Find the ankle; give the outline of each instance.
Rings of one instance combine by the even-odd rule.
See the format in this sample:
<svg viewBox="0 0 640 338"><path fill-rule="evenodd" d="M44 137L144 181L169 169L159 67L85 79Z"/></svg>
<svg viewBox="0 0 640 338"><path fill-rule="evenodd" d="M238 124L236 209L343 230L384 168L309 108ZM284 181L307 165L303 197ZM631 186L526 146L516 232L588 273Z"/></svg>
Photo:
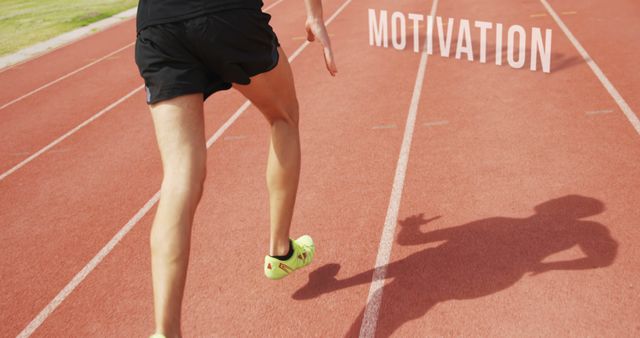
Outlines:
<svg viewBox="0 0 640 338"><path fill-rule="evenodd" d="M155 335L157 336L150 336L154 338L158 337L161 338L161 337L168 338L178 338L182 337L180 328L172 327L157 327L154 334Z"/></svg>
<svg viewBox="0 0 640 338"><path fill-rule="evenodd" d="M180 338L182 334L178 333L168 333L168 331L160 331L156 330L156 332L151 336L148 338Z"/></svg>
<svg viewBox="0 0 640 338"><path fill-rule="evenodd" d="M288 254L293 248L290 240L288 240L283 242L273 245L272 244L269 255L273 257L283 256L287 256Z"/></svg>

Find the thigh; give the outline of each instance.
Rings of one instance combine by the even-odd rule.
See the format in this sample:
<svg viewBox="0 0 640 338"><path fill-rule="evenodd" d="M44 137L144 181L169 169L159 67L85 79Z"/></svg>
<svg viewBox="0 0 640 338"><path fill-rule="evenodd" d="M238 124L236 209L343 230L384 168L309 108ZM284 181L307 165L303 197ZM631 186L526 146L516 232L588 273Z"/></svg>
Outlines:
<svg viewBox="0 0 640 338"><path fill-rule="evenodd" d="M204 132L203 101L202 93L185 95L162 101L156 104L150 105L155 131L165 173L185 174L204 165L206 160L206 142Z"/></svg>
<svg viewBox="0 0 640 338"><path fill-rule="evenodd" d="M298 120L298 103L291 69L287 57L282 49L278 46L278 64L271 70L252 77L250 84L245 85L234 83L233 87L238 90L260 110L270 122L279 119L285 119L297 124Z"/></svg>

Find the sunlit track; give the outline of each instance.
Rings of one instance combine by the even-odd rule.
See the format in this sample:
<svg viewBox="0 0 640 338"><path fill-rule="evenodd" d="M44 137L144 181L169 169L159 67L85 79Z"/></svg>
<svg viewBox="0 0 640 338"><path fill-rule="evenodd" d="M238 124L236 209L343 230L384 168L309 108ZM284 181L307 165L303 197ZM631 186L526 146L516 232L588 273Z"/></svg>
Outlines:
<svg viewBox="0 0 640 338"><path fill-rule="evenodd" d="M141 85L108 106L98 112L91 117L44 147L10 169L0 175L0 182L27 164L40 156L75 133L100 117L113 109L140 91L145 87Z"/></svg>
<svg viewBox="0 0 640 338"><path fill-rule="evenodd" d="M585 49L576 38L555 11L546 0L540 0L543 5L573 45L607 91L615 101L638 134L640 134L640 121L637 116L625 100L600 68L590 56Z"/></svg>
<svg viewBox="0 0 640 338"><path fill-rule="evenodd" d="M100 58L81 67L58 78L25 94L6 103L0 106L0 110L10 106L47 88L59 82L64 80L85 70L133 46L135 42L132 42Z"/></svg>

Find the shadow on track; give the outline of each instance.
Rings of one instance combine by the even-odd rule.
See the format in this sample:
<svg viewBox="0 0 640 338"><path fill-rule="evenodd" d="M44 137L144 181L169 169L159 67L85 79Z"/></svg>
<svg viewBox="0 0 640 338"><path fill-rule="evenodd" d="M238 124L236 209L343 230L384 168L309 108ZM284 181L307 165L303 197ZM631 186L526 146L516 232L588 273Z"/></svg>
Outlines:
<svg viewBox="0 0 640 338"><path fill-rule="evenodd" d="M424 219L423 214L415 215L399 221L398 244L408 246L434 244L405 258L388 264L386 278L390 280L385 285L376 336L387 337L408 321L422 317L437 303L455 299L471 299L494 294L513 285L525 276L531 276L554 270L581 270L601 268L611 265L616 257L618 244L611 236L607 227L599 223L580 219L601 213L605 208L603 203L597 199L576 195L569 195L542 203L534 207L535 214L526 218L492 217L453 227L425 232L423 226L441 216ZM298 300L314 298L324 294L357 285L371 283L373 269L345 279L336 279L340 264L327 264L312 272L307 285L296 291L292 297ZM541 262L547 257L575 246L579 246L586 257L574 260ZM358 337L363 315L364 308L345 336Z"/></svg>

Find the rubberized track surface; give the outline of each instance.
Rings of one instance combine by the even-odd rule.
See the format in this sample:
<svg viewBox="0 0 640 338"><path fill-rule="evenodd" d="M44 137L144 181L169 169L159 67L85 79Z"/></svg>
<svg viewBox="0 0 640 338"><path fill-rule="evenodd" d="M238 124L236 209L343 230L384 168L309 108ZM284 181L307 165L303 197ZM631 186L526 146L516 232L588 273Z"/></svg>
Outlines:
<svg viewBox="0 0 640 338"><path fill-rule="evenodd" d="M540 1L439 1L435 15L554 29L551 74L429 56L420 91L414 92L422 54L368 46L367 8L428 14L434 4L415 0L353 1L325 0L325 18L337 13L329 27L340 72L336 79L327 76L318 44L309 45L292 62L301 109L303 168L292 236L310 233L318 244L318 258L308 270L274 283L263 278L261 264L268 245L268 198L264 182L269 128L252 106L227 127L209 150L207 186L195 220L191 261L184 304L185 337L236 336L359 336L390 203L399 202L392 245L379 311L373 319L377 336L640 336L640 248L640 208L640 134ZM162 173L150 116L141 90L135 91L141 84L133 59L134 21L129 21L27 62L0 72L0 243L0 321L3 337L17 336L39 317L33 336L147 336L153 329L148 234L155 209L151 203L160 183ZM640 112L640 49L631 42L640 39L640 6L632 0L600 1L554 1L549 3L634 112ZM303 42L304 9L301 2L285 0L270 8L274 28L289 57ZM214 135L245 102L238 92L228 91L214 95L206 104L206 135ZM61 292L127 223L134 226L73 289ZM412 135L400 196L391 193L398 176L399 154L409 129ZM32 159L24 161L99 112L103 113ZM405 128L412 99L418 99L413 128ZM97 60L101 60L69 76L65 76Z"/></svg>

